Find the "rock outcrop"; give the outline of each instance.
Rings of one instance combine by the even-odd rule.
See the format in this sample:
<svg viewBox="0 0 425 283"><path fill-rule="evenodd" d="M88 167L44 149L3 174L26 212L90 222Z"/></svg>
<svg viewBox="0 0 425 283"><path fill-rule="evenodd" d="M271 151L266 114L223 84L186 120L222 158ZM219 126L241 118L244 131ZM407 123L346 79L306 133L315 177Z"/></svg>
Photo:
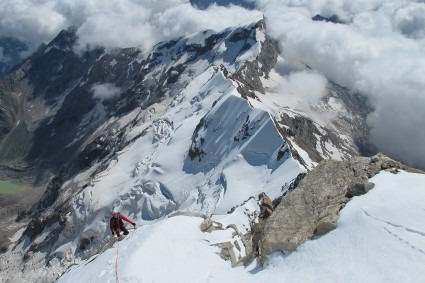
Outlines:
<svg viewBox="0 0 425 283"><path fill-rule="evenodd" d="M207 233L214 233L218 231L223 231L227 230L231 232L232 236L230 241L212 243L212 245L217 247L221 250L217 253L222 259L230 261L232 267L240 266L244 264L247 260L251 260L254 256L254 251L250 248L253 246L252 241L252 235L249 233L244 234L243 231L239 231L238 227L234 224L230 224L225 227L224 228L222 223L213 220L209 217L206 217L200 226L201 231ZM209 240L205 240L209 242Z"/></svg>
<svg viewBox="0 0 425 283"><path fill-rule="evenodd" d="M395 173L399 169L411 172L422 173L424 172L410 168L381 154L370 157L356 157L349 161L324 160L302 180L299 186L285 197L266 222L259 244L261 257L276 251L294 251L298 246L314 236L322 234L336 228L339 212L353 196L361 195L373 188L374 184L367 180L383 170L391 170Z"/></svg>

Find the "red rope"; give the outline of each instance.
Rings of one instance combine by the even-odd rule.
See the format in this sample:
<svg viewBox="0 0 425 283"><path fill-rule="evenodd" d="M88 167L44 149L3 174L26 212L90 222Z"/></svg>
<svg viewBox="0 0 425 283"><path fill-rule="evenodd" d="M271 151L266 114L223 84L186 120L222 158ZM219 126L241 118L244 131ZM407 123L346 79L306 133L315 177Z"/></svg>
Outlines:
<svg viewBox="0 0 425 283"><path fill-rule="evenodd" d="M117 243L117 247L116 262L115 266L116 276L116 282L119 283L120 283L119 278L118 269L118 265L119 249L119 240Z"/></svg>

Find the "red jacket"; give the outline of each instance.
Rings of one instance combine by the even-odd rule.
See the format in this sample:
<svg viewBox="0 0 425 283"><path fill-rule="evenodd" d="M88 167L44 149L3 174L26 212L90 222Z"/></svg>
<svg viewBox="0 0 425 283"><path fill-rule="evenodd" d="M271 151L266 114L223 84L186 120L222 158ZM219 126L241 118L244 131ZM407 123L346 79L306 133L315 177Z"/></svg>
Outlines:
<svg viewBox="0 0 425 283"><path fill-rule="evenodd" d="M124 216L120 214L119 214L118 218L115 218L113 215L110 219L110 229L112 233L114 231L114 227L116 227L117 230L121 230L121 229L124 225L123 220L133 225L136 224Z"/></svg>

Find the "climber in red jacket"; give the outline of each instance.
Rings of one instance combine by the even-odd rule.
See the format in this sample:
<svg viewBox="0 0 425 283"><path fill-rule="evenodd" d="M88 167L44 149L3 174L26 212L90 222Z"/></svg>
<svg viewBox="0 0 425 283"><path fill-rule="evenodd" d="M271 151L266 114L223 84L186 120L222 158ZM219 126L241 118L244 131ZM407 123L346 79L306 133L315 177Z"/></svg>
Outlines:
<svg viewBox="0 0 425 283"><path fill-rule="evenodd" d="M124 235L128 235L129 233L127 229L126 229L124 225L123 220L133 225L134 228L136 225L136 224L118 212L113 212L113 216L110 219L110 228L112 235L116 234L118 238L119 236L120 238L120 231L123 231Z"/></svg>

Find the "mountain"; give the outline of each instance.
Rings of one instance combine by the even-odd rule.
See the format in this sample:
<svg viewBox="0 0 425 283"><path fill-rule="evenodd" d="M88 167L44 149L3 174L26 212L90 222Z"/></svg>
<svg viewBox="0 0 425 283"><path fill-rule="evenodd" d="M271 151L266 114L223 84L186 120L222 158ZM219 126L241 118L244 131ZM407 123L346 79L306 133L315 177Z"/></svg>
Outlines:
<svg viewBox="0 0 425 283"><path fill-rule="evenodd" d="M2 78L5 74L9 73L12 68L24 60L30 53L30 47L26 43L19 40L15 38L11 37L0 36L0 78Z"/></svg>
<svg viewBox="0 0 425 283"><path fill-rule="evenodd" d="M106 251L83 262L66 273L58 282L67 283L78 281L85 282L106 282L118 279L122 282L286 282L409 282L423 282L425 276L422 270L424 261L423 252L423 207L421 201L425 195L425 175L403 172L396 174L384 171L369 180L375 184L375 188L366 194L352 199L341 211L336 229L303 244L294 252L276 252L269 256L267 263L262 267L254 262L245 267L232 267L229 262L219 258L220 249L215 243L238 242L241 250L234 248L236 254L244 252L242 243L234 230L242 231L246 227L250 227L246 214L255 212L256 201L252 200L230 214L214 216L214 221L225 227L230 223L235 224L227 229L203 232L199 228L205 220L201 217L178 216L167 218L160 222L138 228L130 236Z"/></svg>
<svg viewBox="0 0 425 283"><path fill-rule="evenodd" d="M212 5L225 6L233 5L237 5L250 9L254 9L255 5L252 1L248 0L211 0L207 1L203 0L191 0L190 2L191 4L199 9L206 9Z"/></svg>
<svg viewBox="0 0 425 283"><path fill-rule="evenodd" d="M301 62L291 62L280 56L277 43L268 36L264 20L219 31L208 30L158 44L146 55L136 48L108 50L102 47L76 54L73 48L78 39L76 27L63 30L52 42L41 48L18 68L0 80L0 113L2 117L0 153L2 178L24 181L33 186L46 184L40 199L18 217L18 221L7 234L11 242L2 247L1 266L3 280L16 282L15 273L22 270L20 281L27 282L37 280L54 281L73 265L94 260L99 253L111 254L108 222L112 211L118 210L143 226L139 237L156 236L155 227L166 233L174 229L192 229L201 222L198 218L175 224L169 215L202 215L215 221L222 217L227 219L221 223L224 233L235 233L240 249L236 256L232 244L208 240L220 247L222 257L235 259L248 255L245 233L250 231L257 220L259 208L255 199L261 191L276 201L291 193L305 174L325 159L348 160L355 156L375 154L375 149L368 142L367 116L371 110L363 96L329 81L320 100L310 105L288 106L288 96L281 96L281 78L299 72L310 75L312 69ZM229 230L242 216L244 225Z"/></svg>
<svg viewBox="0 0 425 283"><path fill-rule="evenodd" d="M319 14L317 14L311 19L314 21L322 21L334 23L339 24L343 24L344 22L340 20L338 16L334 14L328 18L324 17Z"/></svg>

